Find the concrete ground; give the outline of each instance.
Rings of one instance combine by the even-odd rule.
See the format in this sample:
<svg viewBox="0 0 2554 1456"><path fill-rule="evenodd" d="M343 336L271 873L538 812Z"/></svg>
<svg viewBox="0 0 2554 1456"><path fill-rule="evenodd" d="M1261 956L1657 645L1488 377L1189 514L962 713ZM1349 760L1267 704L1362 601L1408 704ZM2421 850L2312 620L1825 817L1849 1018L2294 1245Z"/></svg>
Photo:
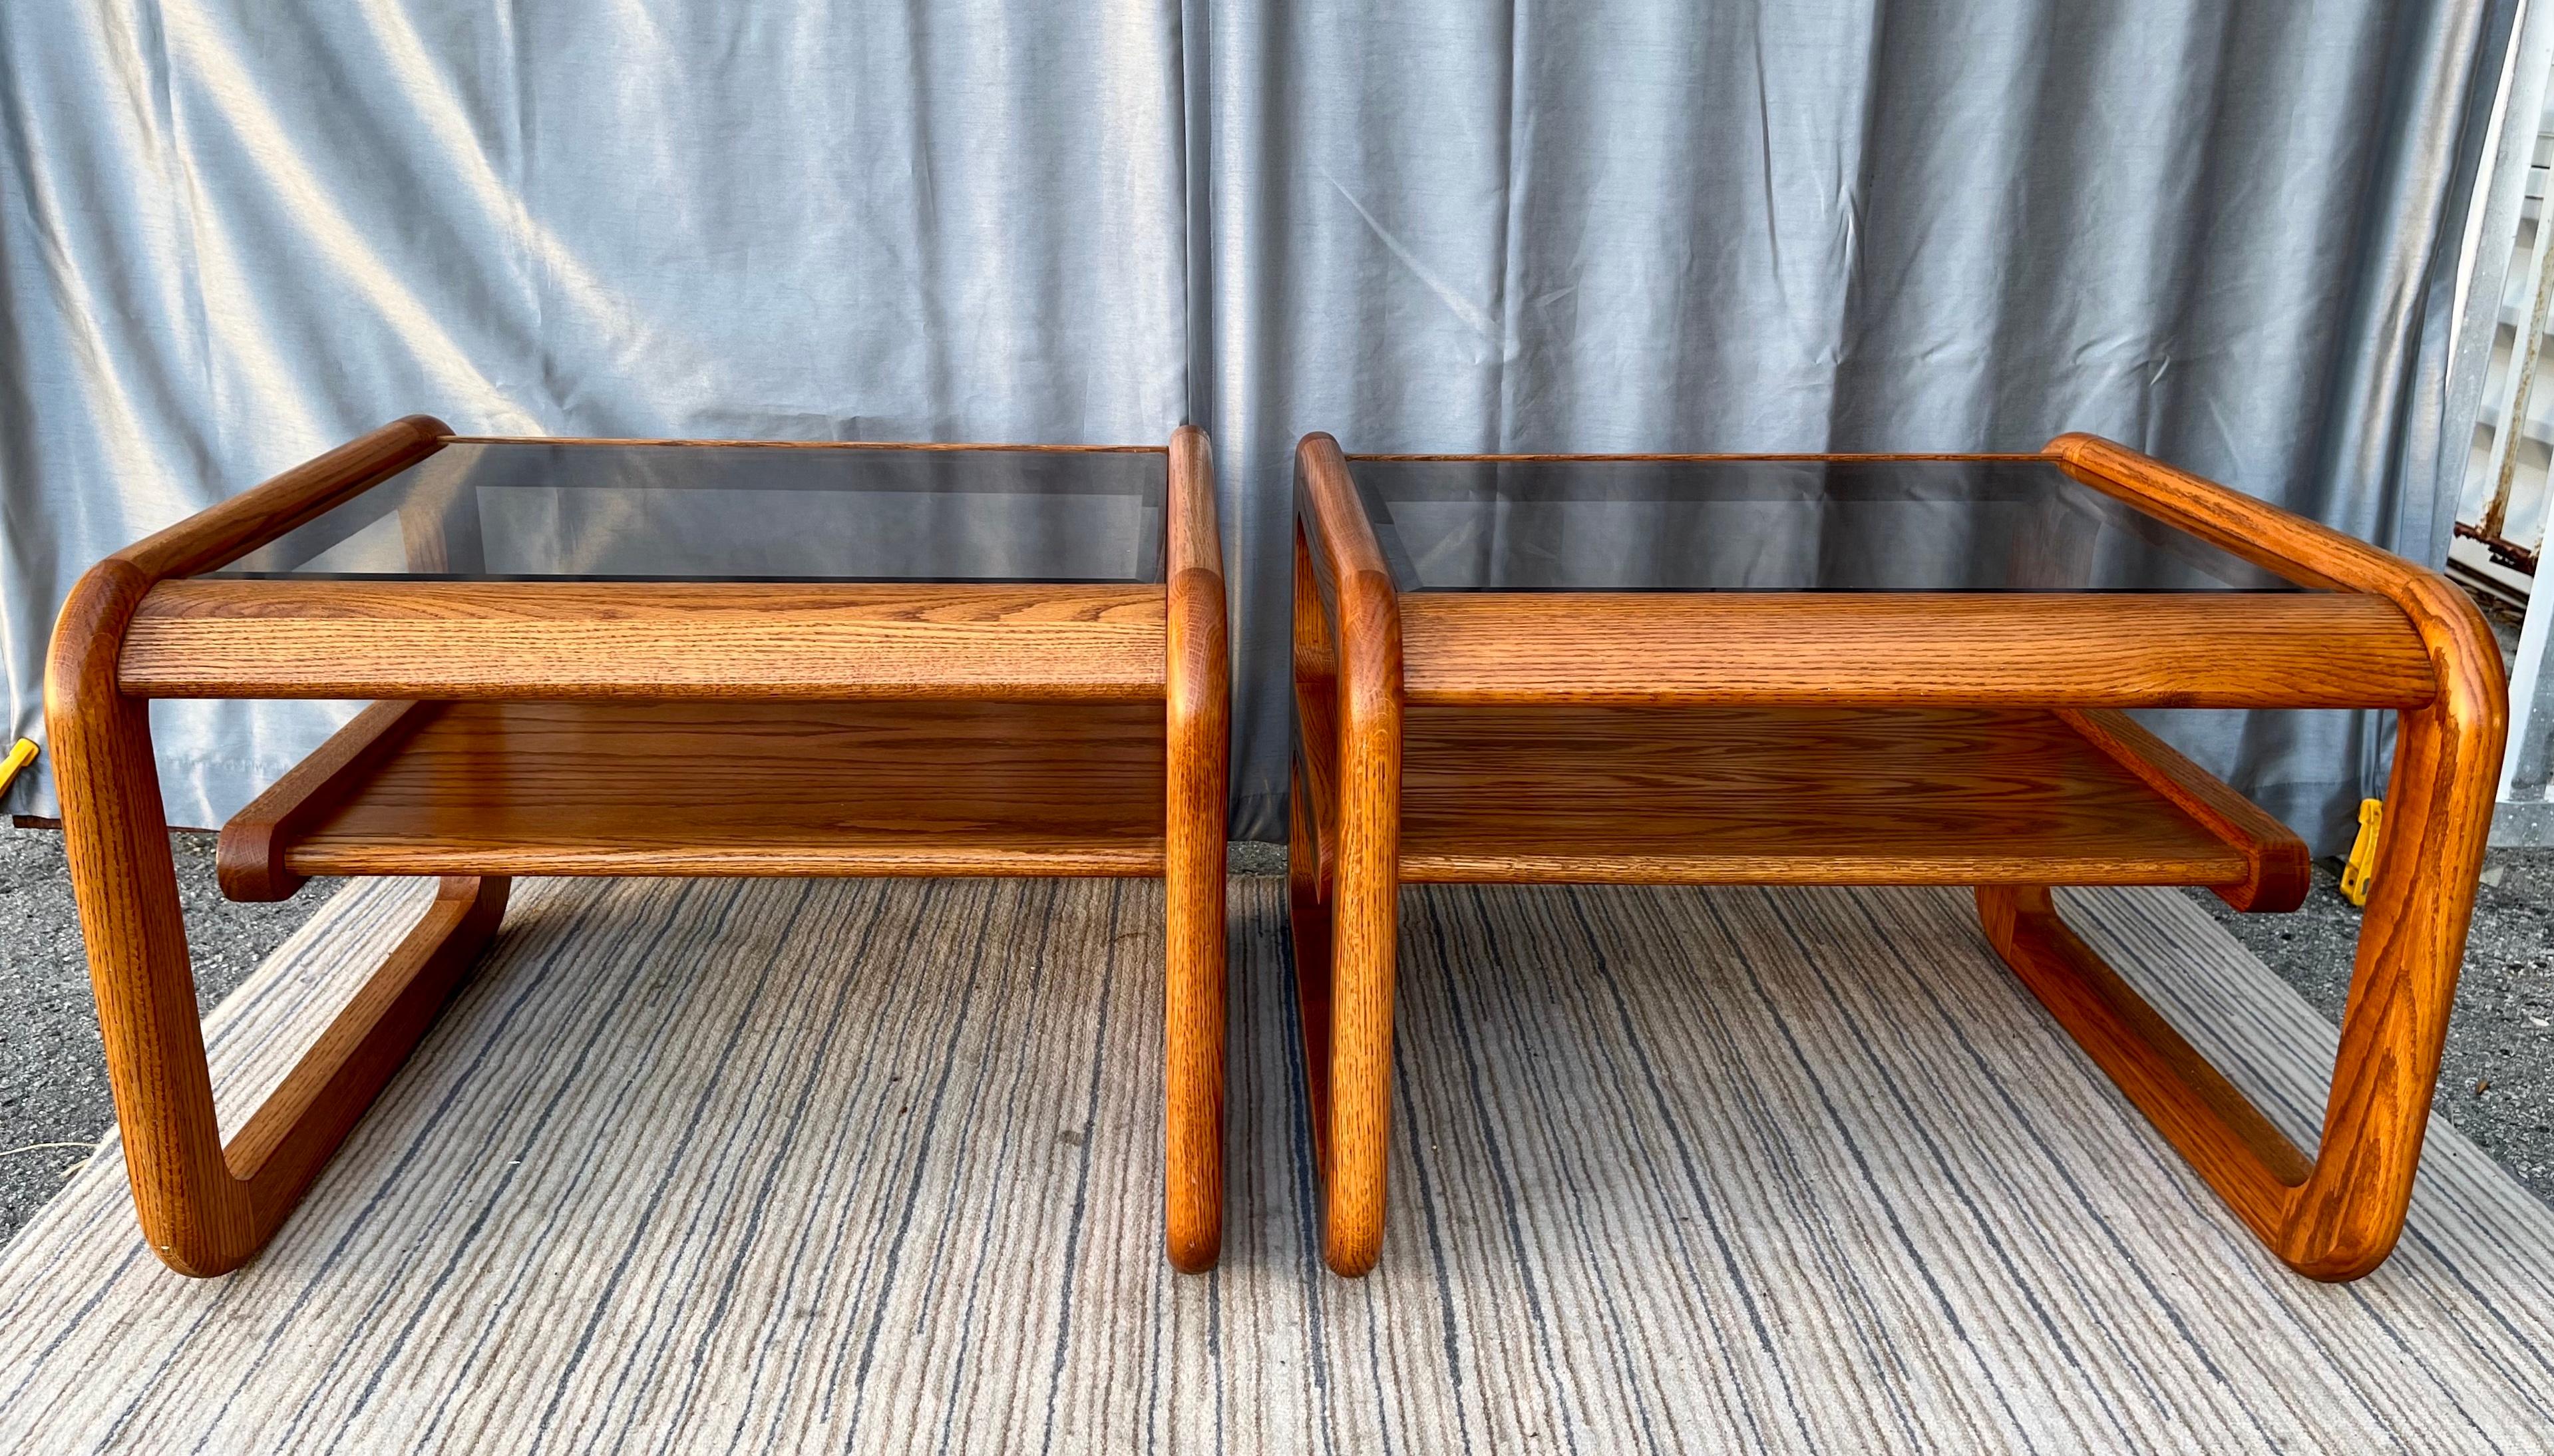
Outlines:
<svg viewBox="0 0 2554 1456"><path fill-rule="evenodd" d="M0 827L0 1244L15 1234L112 1124L112 1110L59 834ZM2541 1197L2554 1204L2554 850L2493 850L2488 857L2435 1107ZM173 837L201 1003L208 1007L226 995L333 892L335 882L315 881L290 902L246 906L221 900L213 879L213 836L185 832ZM2238 915L2210 896L2200 897L2241 940L2327 1015L2338 1021L2349 981L2360 914L2338 895L2335 863L2326 863L2306 907L2290 915ZM1241 873L1282 873L1284 853L1272 845L1235 845L1231 867Z"/></svg>

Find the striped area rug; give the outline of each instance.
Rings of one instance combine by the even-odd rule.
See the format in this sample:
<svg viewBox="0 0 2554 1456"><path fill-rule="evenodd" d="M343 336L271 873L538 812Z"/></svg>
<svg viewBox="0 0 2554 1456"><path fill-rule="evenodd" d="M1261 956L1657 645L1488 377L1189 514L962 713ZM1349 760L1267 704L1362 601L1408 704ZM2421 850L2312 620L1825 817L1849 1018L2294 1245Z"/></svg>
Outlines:
<svg viewBox="0 0 2554 1456"><path fill-rule="evenodd" d="M2554 1437L2554 1220L2446 1125L2434 1128L2410 1231L2392 1263L2355 1287L2308 1284L2264 1257L2000 968L1959 892L1441 888L1407 895L1392 1226L1379 1272L1352 1284L1320 1269L1277 880L1235 881L1229 1240L1213 1278L1172 1275L1158 1249L1158 890L1147 882L524 882L496 951L278 1241L246 1272L208 1283L169 1274L139 1244L112 1143L0 1258L0 1448L35 1451L1673 1451L2544 1450ZM2295 1133L2310 1133L2335 1033L2184 900L2157 891L2075 895L2075 921ZM346 891L218 1014L211 1041L228 1118L236 1120L421 905L421 886L378 883Z"/></svg>

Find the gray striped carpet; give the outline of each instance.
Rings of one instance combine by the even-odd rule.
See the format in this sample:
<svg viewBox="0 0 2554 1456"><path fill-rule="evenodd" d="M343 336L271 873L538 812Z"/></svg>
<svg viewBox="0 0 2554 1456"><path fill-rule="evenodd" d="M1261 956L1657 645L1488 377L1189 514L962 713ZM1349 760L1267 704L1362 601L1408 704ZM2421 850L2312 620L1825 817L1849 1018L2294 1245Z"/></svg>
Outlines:
<svg viewBox="0 0 2554 1456"><path fill-rule="evenodd" d="M2554 1219L2444 1124L2434 1130L2410 1231L2392 1263L2352 1288L2301 1282L2264 1257L1993 961L1962 893L1441 889L1408 895L1392 1235L1373 1279L1341 1283L1319 1268L1276 880L1237 880L1229 1238L1214 1278L1168 1273L1157 1240L1158 890L1146 882L524 882L492 957L275 1245L247 1272L203 1284L167 1273L140 1247L111 1144L0 1258L0 1447L37 1451L949 1450L953 1451L2542 1450L2554 1437ZM2076 921L2298 1133L2310 1132L2335 1034L2185 901L2157 891L2075 896ZM420 905L417 885L347 891L214 1019L213 1057L235 1120Z"/></svg>

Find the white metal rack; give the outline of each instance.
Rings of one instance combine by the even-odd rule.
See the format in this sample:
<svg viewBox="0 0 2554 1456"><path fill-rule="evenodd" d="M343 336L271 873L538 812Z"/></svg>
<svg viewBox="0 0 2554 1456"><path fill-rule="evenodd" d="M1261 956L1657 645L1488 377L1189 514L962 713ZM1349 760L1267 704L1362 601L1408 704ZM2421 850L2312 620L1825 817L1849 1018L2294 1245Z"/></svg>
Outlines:
<svg viewBox="0 0 2554 1456"><path fill-rule="evenodd" d="M2512 719L2493 834L2496 844L2554 844L2554 801L2547 796L2554 763L2554 674L2547 671L2549 629L2554 629L2554 592L2533 592L2548 522L2549 463L2554 463L2554 349L2547 348L2554 319L2554 208L2548 207L2550 165L2554 165L2554 116L2548 115L2549 75L2554 75L2554 0L2524 0L2503 75L2487 171L2480 181L2462 285L2462 303L2448 381L2449 421L2471 421L2450 572L2485 591L2527 607L2510 682Z"/></svg>

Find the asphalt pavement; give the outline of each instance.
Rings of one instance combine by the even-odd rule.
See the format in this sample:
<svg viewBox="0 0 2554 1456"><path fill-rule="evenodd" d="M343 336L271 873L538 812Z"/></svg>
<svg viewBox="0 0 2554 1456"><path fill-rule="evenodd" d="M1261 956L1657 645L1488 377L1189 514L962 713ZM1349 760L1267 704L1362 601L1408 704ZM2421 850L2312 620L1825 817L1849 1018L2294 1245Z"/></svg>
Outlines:
<svg viewBox="0 0 2554 1456"><path fill-rule="evenodd" d="M2432 1107L2508 1170L2540 1199L2554 1205L2554 849L2496 849L2488 851ZM2264 962L2338 1024L2353 970L2361 915L2338 890L2339 860L2318 863L2314 888L2298 912L2240 915L2206 892L2191 892Z"/></svg>
<svg viewBox="0 0 2554 1456"><path fill-rule="evenodd" d="M0 1243L5 1243L80 1164L113 1122L113 1108L59 832L12 829L0 822ZM214 835L181 832L172 837L201 1008L208 1009L229 993L335 890L336 881L313 881L290 901L246 906L223 901L214 880Z"/></svg>

